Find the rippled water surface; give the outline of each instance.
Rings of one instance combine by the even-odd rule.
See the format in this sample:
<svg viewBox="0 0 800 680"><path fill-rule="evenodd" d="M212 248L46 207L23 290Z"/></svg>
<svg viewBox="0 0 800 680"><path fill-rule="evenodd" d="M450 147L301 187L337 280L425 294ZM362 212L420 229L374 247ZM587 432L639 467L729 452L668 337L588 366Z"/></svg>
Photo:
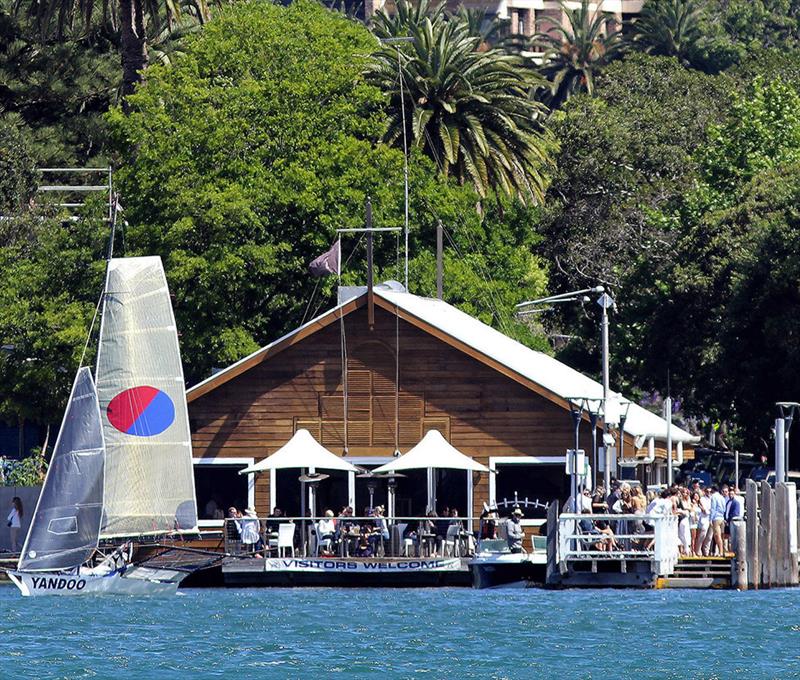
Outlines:
<svg viewBox="0 0 800 680"><path fill-rule="evenodd" d="M484 678L777 678L800 677L800 589L741 593L701 591L552 591L534 590L476 591L467 589L383 590L284 589L188 590L166 600L107 597L21 599L13 586L0 586L0 678L293 678L297 677Z"/></svg>

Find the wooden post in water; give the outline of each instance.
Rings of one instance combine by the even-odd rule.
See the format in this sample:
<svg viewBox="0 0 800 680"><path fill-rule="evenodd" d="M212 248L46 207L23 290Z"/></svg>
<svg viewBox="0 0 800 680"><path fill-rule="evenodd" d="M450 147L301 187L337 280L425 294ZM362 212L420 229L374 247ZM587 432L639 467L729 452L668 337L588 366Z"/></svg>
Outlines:
<svg viewBox="0 0 800 680"><path fill-rule="evenodd" d="M800 566L798 563L798 521L797 492L795 483L787 483L788 491L788 511L787 511L789 526L789 549L790 571L790 584L796 586L800 581Z"/></svg>
<svg viewBox="0 0 800 680"><path fill-rule="evenodd" d="M759 535L758 490L758 484L749 478L746 482L746 498L745 502L746 516L746 537L748 586L753 589L758 589L760 585Z"/></svg>
<svg viewBox="0 0 800 680"><path fill-rule="evenodd" d="M787 542L788 536L788 532L786 512L786 491L784 483L777 483L775 490L775 505L773 509L773 516L774 522L772 543L773 541L773 552L775 556L775 584L779 586L784 586L787 584L786 575L788 564L787 556L788 548Z"/></svg>
<svg viewBox="0 0 800 680"><path fill-rule="evenodd" d="M739 590L747 590L748 586L746 529L744 520L739 519L731 521L731 548L735 555L732 567L732 586Z"/></svg>
<svg viewBox="0 0 800 680"><path fill-rule="evenodd" d="M770 582L773 587L778 585L779 560L780 544L777 534L777 496L776 489L770 490L770 512L768 529L770 536Z"/></svg>
<svg viewBox="0 0 800 680"><path fill-rule="evenodd" d="M546 576L546 584L556 583L559 573L558 565L558 556L557 556L559 541L559 510L557 501L551 501L547 508L547 553Z"/></svg>
<svg viewBox="0 0 800 680"><path fill-rule="evenodd" d="M761 571L761 584L765 587L770 587L771 583L771 568L770 564L771 560L771 547L770 518L772 506L771 498L772 496L772 490L768 483L761 481L761 503L760 501L761 513L759 531L759 556Z"/></svg>

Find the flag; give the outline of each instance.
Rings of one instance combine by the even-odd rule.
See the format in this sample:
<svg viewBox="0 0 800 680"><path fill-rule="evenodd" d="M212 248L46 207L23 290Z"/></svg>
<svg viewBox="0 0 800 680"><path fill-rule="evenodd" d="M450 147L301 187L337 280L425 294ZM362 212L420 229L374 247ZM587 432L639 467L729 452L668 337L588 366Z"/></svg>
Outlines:
<svg viewBox="0 0 800 680"><path fill-rule="evenodd" d="M309 270L312 275L316 277L326 276L330 274L337 274L340 260L340 240L337 240L330 249L312 261L309 265Z"/></svg>

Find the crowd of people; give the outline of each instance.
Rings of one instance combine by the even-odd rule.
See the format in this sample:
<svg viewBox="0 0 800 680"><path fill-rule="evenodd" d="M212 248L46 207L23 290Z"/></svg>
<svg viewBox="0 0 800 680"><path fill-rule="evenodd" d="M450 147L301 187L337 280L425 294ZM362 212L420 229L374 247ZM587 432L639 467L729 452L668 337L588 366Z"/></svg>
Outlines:
<svg viewBox="0 0 800 680"><path fill-rule="evenodd" d="M311 537L318 543L320 556L344 555L362 557L371 557L381 554L387 554L390 532L383 505L365 508L363 517L357 518L351 506L343 507L337 516L331 509L326 509L322 518L315 522L309 515L308 526L311 531ZM280 525L290 522L279 508L275 508L262 523L253 508L248 508L242 513L232 506L227 512L226 532L228 541L241 543L243 551L259 557L271 544L274 548ZM402 532L398 537L402 543L410 539L416 553L437 556L442 549L450 527L456 527L457 533L462 533L465 527L457 509L444 508L441 515L432 510L416 523L401 523ZM302 536L299 530L299 522L295 522L294 543L298 550L302 545Z"/></svg>
<svg viewBox="0 0 800 680"><path fill-rule="evenodd" d="M638 483L614 482L609 494L601 484L593 492L582 488L577 505L571 497L564 506L565 511L574 511L587 516L578 523L581 533L595 536L591 548L605 551L618 549L649 550L653 545L653 524L647 519L653 516L675 516L677 520L677 544L679 553L684 556L723 556L731 553L730 530L733 520L744 519L744 500L735 486L704 486L697 479L686 485L672 485L658 492L650 490L645 494ZM591 519L593 514L629 516L618 520L604 518Z"/></svg>

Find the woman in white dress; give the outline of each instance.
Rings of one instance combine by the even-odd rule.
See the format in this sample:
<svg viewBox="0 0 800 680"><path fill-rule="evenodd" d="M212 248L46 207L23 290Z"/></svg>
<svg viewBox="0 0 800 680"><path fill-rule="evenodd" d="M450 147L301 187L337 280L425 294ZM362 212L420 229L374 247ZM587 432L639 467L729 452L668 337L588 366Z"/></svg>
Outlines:
<svg viewBox="0 0 800 680"><path fill-rule="evenodd" d="M7 526L9 527L11 551L16 553L20 548L18 539L22 523L23 514L23 506L20 497L14 497L12 500L12 506L7 518Z"/></svg>

